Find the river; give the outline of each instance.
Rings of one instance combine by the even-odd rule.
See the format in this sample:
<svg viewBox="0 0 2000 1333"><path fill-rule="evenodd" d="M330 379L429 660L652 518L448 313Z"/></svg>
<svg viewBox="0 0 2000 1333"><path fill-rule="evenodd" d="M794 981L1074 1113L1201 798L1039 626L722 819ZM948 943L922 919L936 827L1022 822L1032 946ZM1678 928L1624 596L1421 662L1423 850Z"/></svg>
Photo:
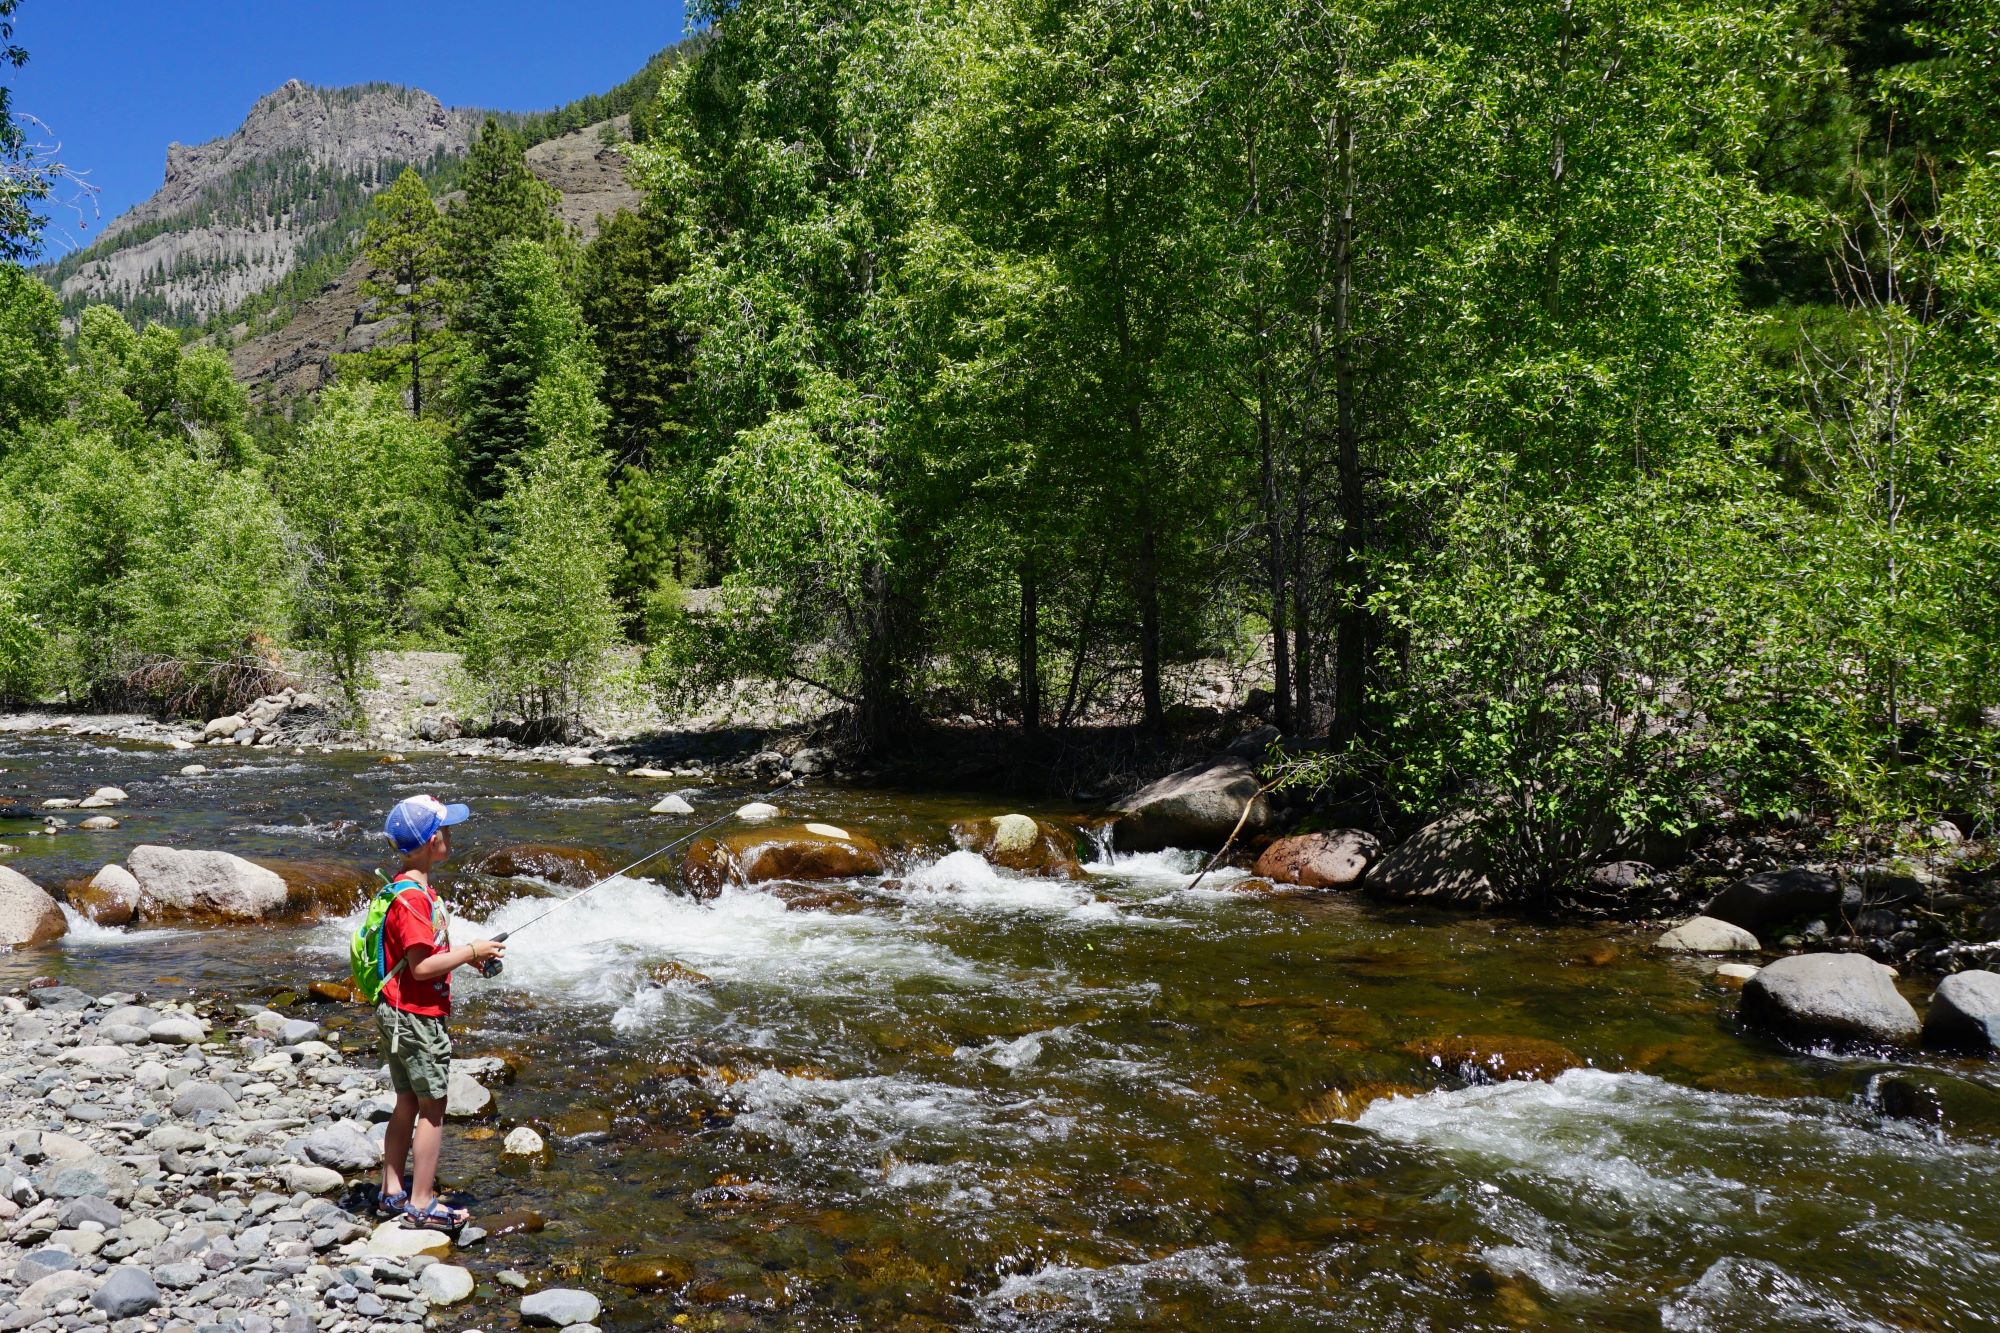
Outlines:
<svg viewBox="0 0 2000 1333"><path fill-rule="evenodd" d="M1740 1028L1711 963L1649 953L1650 932L1437 915L1350 899L1246 895L1228 871L1189 891L1192 855L1091 856L1086 882L1023 879L950 846L950 820L1018 808L988 796L824 787L786 794L786 814L867 831L897 850L893 874L848 882L813 906L734 888L703 904L675 892L673 876L616 882L523 933L494 981L461 973L456 988L460 1054L504 1053L519 1066L496 1125L539 1124L557 1149L547 1168L503 1167L490 1129L451 1128L444 1175L485 1214L532 1208L550 1224L466 1251L488 1297L455 1324L513 1327L491 1273L505 1266L585 1284L608 1299L603 1327L790 1329L1957 1329L1993 1326L2000 1287L2000 1080L1984 1065L1793 1053ZM0 826L23 850L8 863L54 889L145 840L263 857L384 865L380 812L420 790L472 803L460 860L513 843L560 842L627 860L746 799L743 788L685 787L695 816L646 814L661 789L601 770L424 755L390 766L363 755L159 749L20 732L0 737L6 794L37 801L115 783L130 792L117 832L20 838L30 825ZM227 930L77 929L60 947L0 957L0 987L51 974L88 988L290 1002L360 1050L366 1015L296 998L310 981L343 976L347 922ZM460 937L520 923L548 902L547 886L461 882ZM1946 1125L1885 1118L1872 1091L1887 1074L1936 1090L1950 1111ZM1465 1063L1493 1054L1567 1071L1540 1081L1469 1082ZM647 970L671 960L708 978L655 985Z"/></svg>

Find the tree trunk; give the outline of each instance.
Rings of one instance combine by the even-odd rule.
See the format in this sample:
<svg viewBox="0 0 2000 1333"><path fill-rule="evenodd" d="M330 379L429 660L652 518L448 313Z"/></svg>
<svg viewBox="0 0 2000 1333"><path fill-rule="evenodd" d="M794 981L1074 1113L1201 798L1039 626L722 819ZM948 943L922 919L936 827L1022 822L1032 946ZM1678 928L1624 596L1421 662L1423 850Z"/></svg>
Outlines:
<svg viewBox="0 0 2000 1333"><path fill-rule="evenodd" d="M1261 348L1256 378L1258 399L1257 421L1261 466L1261 496L1266 534L1266 561L1270 598L1274 680L1275 722L1282 733L1291 734L1294 728L1292 665L1287 625L1288 616L1284 529L1280 508L1277 461L1269 406L1268 377Z"/></svg>
<svg viewBox="0 0 2000 1333"><path fill-rule="evenodd" d="M1368 648L1364 569L1366 515L1356 416L1351 307L1355 180L1355 130L1347 111L1335 115L1341 197L1335 240L1334 342L1337 452L1341 518L1334 711L1335 737L1350 742L1360 733L1363 718Z"/></svg>
<svg viewBox="0 0 2000 1333"><path fill-rule="evenodd" d="M863 744L872 751L880 749L893 738L902 716L894 669L893 617L887 571L878 561L866 570L864 589L865 603L861 619L860 676L857 693L856 726Z"/></svg>
<svg viewBox="0 0 2000 1333"><path fill-rule="evenodd" d="M410 357L411 379L411 399L413 416L420 417L422 408L420 362L420 337L421 329L418 317L413 314L411 328Z"/></svg>
<svg viewBox="0 0 2000 1333"><path fill-rule="evenodd" d="M1150 501L1142 500L1140 546L1135 590L1140 612L1140 659L1143 723L1147 730L1157 732L1165 727L1162 687L1162 661L1156 521Z"/></svg>
<svg viewBox="0 0 2000 1333"><path fill-rule="evenodd" d="M1039 611L1037 571L1033 555L1028 555L1023 561L1020 577L1020 603L1018 648L1019 662L1019 709L1024 733L1029 736L1038 735L1041 729L1042 691L1039 657Z"/></svg>

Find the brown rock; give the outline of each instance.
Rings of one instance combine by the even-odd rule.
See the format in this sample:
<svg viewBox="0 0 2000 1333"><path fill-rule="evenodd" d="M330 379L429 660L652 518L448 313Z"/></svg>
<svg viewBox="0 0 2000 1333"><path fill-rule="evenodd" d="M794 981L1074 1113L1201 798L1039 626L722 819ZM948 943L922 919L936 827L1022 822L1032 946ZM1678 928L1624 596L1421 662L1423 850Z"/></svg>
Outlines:
<svg viewBox="0 0 2000 1333"><path fill-rule="evenodd" d="M745 885L784 880L806 882L881 874L887 865L882 847L867 835L840 830L845 836L835 836L832 825L797 826L768 829L750 829L697 840L688 848L682 867L682 881L699 896L712 896L729 884Z"/></svg>
<svg viewBox="0 0 2000 1333"><path fill-rule="evenodd" d="M308 916L345 915L362 908L377 889L377 881L368 872L340 862L316 860L262 860L255 862L278 874L287 888L287 914Z"/></svg>
<svg viewBox="0 0 2000 1333"><path fill-rule="evenodd" d="M679 983L698 985L710 984L710 977L672 960L648 966L645 970L646 978L655 985L664 986Z"/></svg>
<svg viewBox="0 0 2000 1333"><path fill-rule="evenodd" d="M987 818L958 821L951 827L954 840L961 848L975 852L995 866L1040 876L1080 880L1086 877L1077 855L1075 835L1055 825L1015 813Z"/></svg>
<svg viewBox="0 0 2000 1333"><path fill-rule="evenodd" d="M490 1239L511 1234L529 1234L540 1232L545 1227L545 1219L540 1213L526 1209L506 1211L480 1220Z"/></svg>
<svg viewBox="0 0 2000 1333"><path fill-rule="evenodd" d="M603 1269L604 1277L614 1284L634 1290L653 1291L682 1287L693 1279L693 1267L688 1261L675 1256L661 1255L641 1255L607 1261Z"/></svg>
<svg viewBox="0 0 2000 1333"><path fill-rule="evenodd" d="M345 1003L353 1001L355 997L350 987L344 983L328 981L314 981L308 988L310 995L319 1000Z"/></svg>
<svg viewBox="0 0 2000 1333"><path fill-rule="evenodd" d="M89 881L69 886L66 896L71 906L99 925L122 926L129 924L136 915L141 893L137 879L121 865L107 863Z"/></svg>
<svg viewBox="0 0 2000 1333"><path fill-rule="evenodd" d="M1367 1083L1351 1089L1332 1089L1313 1098L1301 1108L1300 1118L1308 1124L1324 1124L1353 1121L1374 1101L1396 1097L1414 1097L1424 1095L1424 1090L1410 1085L1394 1083Z"/></svg>
<svg viewBox="0 0 2000 1333"><path fill-rule="evenodd" d="M612 874L616 868L605 855L592 849L562 846L529 844L506 847L489 854L470 868L484 875L502 878L526 877L540 879L573 888L585 887Z"/></svg>
<svg viewBox="0 0 2000 1333"><path fill-rule="evenodd" d="M1584 1062L1564 1046L1546 1039L1512 1036L1457 1036L1431 1038L1405 1044L1402 1049L1437 1067L1476 1082L1510 1080L1548 1080L1569 1069L1583 1067Z"/></svg>
<svg viewBox="0 0 2000 1333"><path fill-rule="evenodd" d="M778 882L771 885L767 892L781 900L790 911L823 911L836 915L854 915L864 910L864 904L859 895L838 886Z"/></svg>
<svg viewBox="0 0 2000 1333"><path fill-rule="evenodd" d="M1597 940L1585 944L1574 956L1573 961L1582 966L1597 968L1608 966L1617 960L1621 955L1619 947L1613 942L1606 940Z"/></svg>
<svg viewBox="0 0 2000 1333"><path fill-rule="evenodd" d="M1253 871L1256 875L1279 882L1314 888L1346 888L1358 883L1381 850L1379 842L1371 834L1357 830L1342 830L1281 838L1260 854Z"/></svg>

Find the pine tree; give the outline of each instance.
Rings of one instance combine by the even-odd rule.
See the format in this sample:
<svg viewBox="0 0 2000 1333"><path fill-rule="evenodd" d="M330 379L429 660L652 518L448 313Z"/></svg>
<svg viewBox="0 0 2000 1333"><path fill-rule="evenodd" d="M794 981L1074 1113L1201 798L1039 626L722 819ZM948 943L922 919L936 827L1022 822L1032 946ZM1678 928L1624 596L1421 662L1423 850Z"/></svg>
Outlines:
<svg viewBox="0 0 2000 1333"><path fill-rule="evenodd" d="M450 206L447 224L448 272L465 298L472 299L498 248L508 240L533 240L559 254L569 248L568 234L557 212L560 195L533 175L526 166L524 141L494 118L489 118L469 151L459 177L464 195Z"/></svg>
<svg viewBox="0 0 2000 1333"><path fill-rule="evenodd" d="M364 255L377 273L362 288L364 297L378 301L388 318L399 323L404 352L393 359L408 364L409 407L413 415L422 416L424 400L424 364L429 351L434 365L444 337L443 318L453 287L445 275L445 226L423 180L413 169L406 168L394 184L377 196L371 206L364 243Z"/></svg>
<svg viewBox="0 0 2000 1333"><path fill-rule="evenodd" d="M455 379L455 396L460 416L459 446L468 484L477 500L491 500L501 492L503 470L531 442L531 403L538 383L564 359L573 356L590 363L593 386L597 374L583 318L550 252L537 241L516 239L502 242L492 260L490 274L479 286L464 315L467 349Z"/></svg>

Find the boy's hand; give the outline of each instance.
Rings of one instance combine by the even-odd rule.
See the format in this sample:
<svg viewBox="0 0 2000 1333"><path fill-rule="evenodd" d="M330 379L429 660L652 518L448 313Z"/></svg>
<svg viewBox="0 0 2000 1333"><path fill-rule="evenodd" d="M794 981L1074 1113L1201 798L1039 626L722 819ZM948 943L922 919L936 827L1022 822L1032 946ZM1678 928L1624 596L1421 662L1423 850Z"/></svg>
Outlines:
<svg viewBox="0 0 2000 1333"><path fill-rule="evenodd" d="M496 940L485 939L470 942L466 947L471 951L473 964L478 965L503 956L506 948L504 943Z"/></svg>

